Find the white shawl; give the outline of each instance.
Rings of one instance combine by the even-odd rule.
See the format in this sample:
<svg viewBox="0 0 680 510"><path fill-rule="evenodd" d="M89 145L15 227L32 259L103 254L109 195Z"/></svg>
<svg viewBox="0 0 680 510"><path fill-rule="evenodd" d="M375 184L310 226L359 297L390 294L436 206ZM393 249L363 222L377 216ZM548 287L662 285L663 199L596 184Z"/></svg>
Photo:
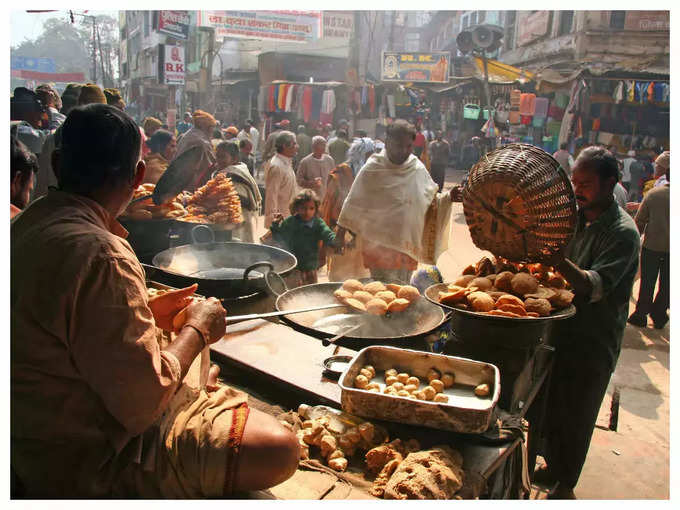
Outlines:
<svg viewBox="0 0 680 510"><path fill-rule="evenodd" d="M451 204L447 194L437 194L437 187L423 163L413 153L402 165L396 165L390 161L385 150L373 154L359 172L343 205L338 222L341 226L366 240L406 254L421 262L434 264L439 254L447 249ZM423 245L423 236L428 209L434 205L436 213L432 219L436 223L437 238L434 248L434 252Z"/></svg>

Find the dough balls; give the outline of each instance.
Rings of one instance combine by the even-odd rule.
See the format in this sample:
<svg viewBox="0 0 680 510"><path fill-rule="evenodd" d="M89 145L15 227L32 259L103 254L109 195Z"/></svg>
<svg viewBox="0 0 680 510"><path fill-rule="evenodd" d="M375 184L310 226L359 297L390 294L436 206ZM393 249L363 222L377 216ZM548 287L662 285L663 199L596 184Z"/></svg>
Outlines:
<svg viewBox="0 0 680 510"><path fill-rule="evenodd" d="M397 298L396 294L391 291L388 290L384 291L376 292L375 297L381 299L387 303L388 304Z"/></svg>
<svg viewBox="0 0 680 510"><path fill-rule="evenodd" d="M404 386L404 389L410 393L412 393L418 390L418 386L413 384L406 384L408 385Z"/></svg>
<svg viewBox="0 0 680 510"><path fill-rule="evenodd" d="M511 283L513 278L515 274L509 271L503 271L497 275L494 281L494 286L501 291L508 292L512 292L512 287Z"/></svg>
<svg viewBox="0 0 680 510"><path fill-rule="evenodd" d="M396 295L397 295L402 286L398 284L391 283L387 283L386 286L387 290L391 291L392 292Z"/></svg>
<svg viewBox="0 0 680 510"><path fill-rule="evenodd" d="M419 400L428 400L425 395L424 391L422 390L421 390L414 393L415 398Z"/></svg>
<svg viewBox="0 0 680 510"><path fill-rule="evenodd" d="M568 307L571 303L574 297L574 295L571 291L563 289L557 289L553 298L549 300L550 302L555 308L560 309Z"/></svg>
<svg viewBox="0 0 680 510"><path fill-rule="evenodd" d="M512 291L513 293L522 295L527 294L531 294L537 291L539 286L539 282L535 277L528 273L521 272L513 276L511 283Z"/></svg>
<svg viewBox="0 0 680 510"><path fill-rule="evenodd" d="M470 305L472 310L476 312L487 312L491 310L495 307L495 302L492 297L484 292L480 291L469 293L468 298L468 302Z"/></svg>
<svg viewBox="0 0 680 510"><path fill-rule="evenodd" d="M435 379L434 379L430 381L430 386L438 393L439 393L443 392L444 388L444 384L441 380Z"/></svg>
<svg viewBox="0 0 680 510"><path fill-rule="evenodd" d="M496 307L507 304L520 306L524 307L524 302L519 298L513 295L508 294L504 294L496 300Z"/></svg>
<svg viewBox="0 0 680 510"><path fill-rule="evenodd" d="M397 376L398 381L403 384L407 384L408 380L410 376L408 373L399 373Z"/></svg>
<svg viewBox="0 0 680 510"><path fill-rule="evenodd" d="M397 396L406 397L407 397L411 394L409 392L403 389L397 392Z"/></svg>
<svg viewBox="0 0 680 510"><path fill-rule="evenodd" d="M435 395L434 400L435 402L446 403L448 402L449 398L448 396L442 393L439 393Z"/></svg>
<svg viewBox="0 0 680 510"><path fill-rule="evenodd" d="M463 288L457 291L445 292L439 292L439 302L448 306L451 306L464 301L470 292L467 288Z"/></svg>
<svg viewBox="0 0 680 510"><path fill-rule="evenodd" d="M334 296L341 301L343 301L354 296L353 295L352 293L344 289L339 289L334 292Z"/></svg>
<svg viewBox="0 0 680 510"><path fill-rule="evenodd" d="M364 368L362 368L359 373L361 374L359 375L364 375L369 381L371 380L373 376L371 371Z"/></svg>
<svg viewBox="0 0 680 510"><path fill-rule="evenodd" d="M476 386L474 390L475 395L479 397L487 397L490 393L490 388L488 384L481 384L477 386Z"/></svg>
<svg viewBox="0 0 680 510"><path fill-rule="evenodd" d="M364 303L353 298L349 298L345 300L346 304L355 309L364 312L366 312L366 308L364 304Z"/></svg>
<svg viewBox="0 0 680 510"><path fill-rule="evenodd" d="M417 389L417 387L420 385L420 380L418 377L412 376L407 379L406 384L411 385L415 385Z"/></svg>
<svg viewBox="0 0 680 510"><path fill-rule="evenodd" d="M364 286L361 282L355 279L347 279L342 285L342 289L353 293L360 290L363 290Z"/></svg>
<svg viewBox="0 0 680 510"><path fill-rule="evenodd" d="M393 385L394 383L399 382L396 376L389 376L385 379L385 383L389 386Z"/></svg>
<svg viewBox="0 0 680 510"><path fill-rule="evenodd" d="M371 293L371 294L375 294L379 292L387 290L387 288L383 283L378 281L374 281L364 285L364 290Z"/></svg>
<svg viewBox="0 0 680 510"><path fill-rule="evenodd" d="M429 382L430 381L436 379L440 379L441 375L441 373L437 370L433 368L429 369L426 375L426 376Z"/></svg>
<svg viewBox="0 0 680 510"><path fill-rule="evenodd" d="M485 277L477 277L470 281L467 287L477 287L481 291L486 291L492 288L493 284L490 280Z"/></svg>
<svg viewBox="0 0 680 510"><path fill-rule="evenodd" d="M372 392L380 393L380 388L378 384L377 387L367 387L366 390ZM371 386L370 384L369 386Z"/></svg>
<svg viewBox="0 0 680 510"><path fill-rule="evenodd" d="M376 372L374 367L370 365L367 365L363 367L363 369L368 370L372 373L371 378L375 377L376 373Z"/></svg>
<svg viewBox="0 0 680 510"><path fill-rule="evenodd" d="M389 306L381 299L372 299L366 303L366 310L369 314L376 315L385 315Z"/></svg>
<svg viewBox="0 0 680 510"><path fill-rule="evenodd" d="M374 299L374 297L371 293L362 290L362 291L355 291L351 297L365 304Z"/></svg>
<svg viewBox="0 0 680 510"><path fill-rule="evenodd" d="M397 297L408 300L410 302L414 302L420 298L420 293L417 288L409 285L406 285L401 288L397 294Z"/></svg>
<svg viewBox="0 0 680 510"><path fill-rule="evenodd" d="M566 286L566 281L561 275L549 272L546 281L546 285L553 288L558 289L564 289Z"/></svg>
<svg viewBox="0 0 680 510"><path fill-rule="evenodd" d="M432 400L436 394L437 393L435 389L431 386L429 385L424 388L423 389L422 391L425 396L426 400Z"/></svg>
<svg viewBox="0 0 680 510"><path fill-rule="evenodd" d="M405 386L402 382L398 381L399 382L396 382L391 385L395 390L399 391L404 389L405 387Z"/></svg>
<svg viewBox="0 0 680 510"><path fill-rule="evenodd" d="M359 374L361 375L357 375L354 381L354 385L355 387L360 389L364 389L368 386L369 382L369 380L366 376Z"/></svg>
<svg viewBox="0 0 680 510"><path fill-rule="evenodd" d="M550 315L551 307L551 303L547 299L537 298L527 298L524 304L525 308L527 312L535 312L544 317Z"/></svg>
<svg viewBox="0 0 680 510"><path fill-rule="evenodd" d="M444 373L441 378L441 380L443 383L445 388L447 388L452 387L455 381L455 377L454 374L450 373Z"/></svg>
<svg viewBox="0 0 680 510"><path fill-rule="evenodd" d="M385 377L394 376L396 377L398 373L398 372L396 369L392 368L391 369L387 369L385 372Z"/></svg>
<svg viewBox="0 0 680 510"><path fill-rule="evenodd" d="M461 287L467 287L470 282L477 277L473 274L469 274L467 275L463 275L457 278L452 284Z"/></svg>
<svg viewBox="0 0 680 510"><path fill-rule="evenodd" d="M389 312L400 312L406 309L410 305L410 301L406 299L402 298L398 298L389 303L387 310Z"/></svg>

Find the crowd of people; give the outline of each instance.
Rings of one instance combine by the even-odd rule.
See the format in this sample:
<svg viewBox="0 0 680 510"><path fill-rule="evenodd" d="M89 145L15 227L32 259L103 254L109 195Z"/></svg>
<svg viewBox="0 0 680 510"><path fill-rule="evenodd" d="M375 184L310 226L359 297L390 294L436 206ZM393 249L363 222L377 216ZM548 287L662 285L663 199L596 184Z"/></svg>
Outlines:
<svg viewBox="0 0 680 510"><path fill-rule="evenodd" d="M265 139L252 120L223 128L208 111L187 112L173 130L156 118L145 118L140 126L127 114L119 91L88 85L69 85L60 97L48 84L33 91L19 86L11 98L11 469L27 495L77 497L218 497L238 491L271 487L290 477L298 466L298 438L273 418L248 406L246 393L218 384L213 370L206 391L187 386L182 380L200 351L225 335L225 310L217 299L190 300L196 286L149 298L143 270L118 220L139 185L158 182L172 161L198 146L202 155L188 193L221 172L231 178L239 195L245 221L236 234L241 241L278 243L296 255L299 264L289 283L295 286L317 282L317 270L327 264L330 281L367 276L387 282L415 283L419 265L434 266L440 254L448 248L452 202L462 200L460 185L443 192L444 175L452 153L441 132L431 133L399 118L388 126L383 139L371 139L364 130L351 133L348 121L318 127L313 134L306 124L293 129L288 120L278 121ZM597 413L618 358L626 321L645 328L648 315L657 329L669 320L669 206L670 152L657 156L651 174L630 153L621 166L609 149L586 147L574 159L563 146L554 157L570 172L580 217L573 242L551 262L574 288L577 313L573 320L563 322L560 334L570 340L556 353L553 392L546 468L536 475L557 482L557 497L572 497L589 445ZM614 199L621 180L628 202L643 198L634 220ZM636 311L628 318L628 305L639 266L642 280ZM158 329L177 333L172 344L159 341ZM472 141L467 158L481 157L480 143ZM268 234L258 239L257 221L263 215ZM173 320L182 311L186 316L182 325ZM656 278L660 289L652 301Z"/></svg>

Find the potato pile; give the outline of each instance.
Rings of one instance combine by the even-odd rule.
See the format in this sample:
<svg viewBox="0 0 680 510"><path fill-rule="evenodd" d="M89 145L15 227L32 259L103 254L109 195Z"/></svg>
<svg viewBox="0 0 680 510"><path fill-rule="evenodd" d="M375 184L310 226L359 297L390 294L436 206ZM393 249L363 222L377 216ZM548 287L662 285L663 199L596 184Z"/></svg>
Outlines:
<svg viewBox="0 0 680 510"><path fill-rule="evenodd" d="M335 297L341 302L346 304L357 310L374 315L384 315L388 312L401 312L407 308L421 297L418 289L410 285L384 284L378 281L362 284L359 280L349 279L344 282L342 287L334 292Z"/></svg>
<svg viewBox="0 0 680 510"><path fill-rule="evenodd" d="M301 451L301 459L308 459L310 446L319 448L321 456L325 459L328 466L336 471L342 472L347 468L348 462L347 457L354 455L357 450L366 451L381 443L387 439L386 433L367 421L356 426L347 428L343 433L339 434L331 430L327 416L302 422L302 429L297 432L297 436Z"/></svg>
<svg viewBox="0 0 680 510"><path fill-rule="evenodd" d="M243 222L241 204L236 190L230 178L223 174L218 174L194 193L187 201L188 216L184 217L183 221L199 223L224 224L237 224Z"/></svg>
<svg viewBox="0 0 680 510"><path fill-rule="evenodd" d="M438 301L444 305L491 315L516 318L548 317L552 312L567 308L574 298L574 293L567 289L568 284L564 278L551 267L540 264L515 264L499 257L495 264L485 256L475 265L468 266L460 277L448 285L447 292L439 292Z"/></svg>
<svg viewBox="0 0 680 510"><path fill-rule="evenodd" d="M180 200L176 197L171 203L156 206L150 198L147 200L130 204L123 215L124 218L139 220L181 218L187 215L187 211L183 206ZM133 193L133 200L145 196L151 196L155 188L155 184L146 183L139 186Z"/></svg>

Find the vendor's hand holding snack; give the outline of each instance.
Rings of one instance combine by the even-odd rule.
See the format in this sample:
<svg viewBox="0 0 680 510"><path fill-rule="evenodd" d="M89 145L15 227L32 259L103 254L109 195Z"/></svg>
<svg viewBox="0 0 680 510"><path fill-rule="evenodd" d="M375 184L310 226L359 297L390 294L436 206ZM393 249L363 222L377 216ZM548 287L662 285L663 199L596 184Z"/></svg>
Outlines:
<svg viewBox="0 0 680 510"><path fill-rule="evenodd" d="M166 331L179 331L178 328L173 327L173 319L192 302L192 296L198 287L197 283L186 288L161 292L157 291L153 293L149 292L149 299L148 303L154 317L154 321L158 327Z"/></svg>
<svg viewBox="0 0 680 510"><path fill-rule="evenodd" d="M195 300L177 315L180 317L185 313L186 321L176 320L172 324L177 325L182 322L178 329L188 325L200 332L204 340L207 344L211 344L222 338L226 332L226 311L219 300L213 297L202 300Z"/></svg>
<svg viewBox="0 0 680 510"><path fill-rule="evenodd" d="M334 292L335 297L340 301L359 311L375 315L384 315L389 312L402 312L421 297L418 289L410 285L384 284L378 281L370 282L364 285L359 280L349 279L343 283L342 287Z"/></svg>
<svg viewBox="0 0 680 510"><path fill-rule="evenodd" d="M530 264L512 263L498 256L495 263L485 256L476 264L468 266L460 277L449 284L446 292L439 292L438 301L444 305L490 315L515 318L548 317L552 312L567 308L571 304L574 294L567 289L569 283L552 267L542 263Z"/></svg>

